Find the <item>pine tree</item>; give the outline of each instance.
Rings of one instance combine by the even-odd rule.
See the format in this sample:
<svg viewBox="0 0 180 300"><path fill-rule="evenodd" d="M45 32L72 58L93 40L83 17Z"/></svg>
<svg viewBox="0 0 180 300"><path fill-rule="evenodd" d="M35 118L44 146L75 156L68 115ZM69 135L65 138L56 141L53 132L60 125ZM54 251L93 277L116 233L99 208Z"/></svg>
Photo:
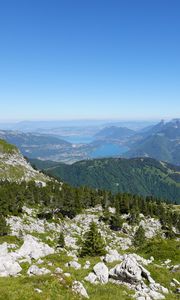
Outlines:
<svg viewBox="0 0 180 300"><path fill-rule="evenodd" d="M97 225L93 222L91 222L89 230L85 235L85 239L82 244L82 248L80 252L80 256L83 257L87 255L92 256L100 256L105 254L105 244L98 230Z"/></svg>
<svg viewBox="0 0 180 300"><path fill-rule="evenodd" d="M65 243L64 234L62 230L59 236L58 243L58 245L56 246L63 248L65 247Z"/></svg>
<svg viewBox="0 0 180 300"><path fill-rule="evenodd" d="M136 232L134 236L134 245L138 247L140 246L144 243L145 239L145 232L144 228L140 225Z"/></svg>
<svg viewBox="0 0 180 300"><path fill-rule="evenodd" d="M110 222L110 226L111 230L118 231L122 229L123 221L123 220L120 216L120 215L116 213L115 215L111 217Z"/></svg>
<svg viewBox="0 0 180 300"><path fill-rule="evenodd" d="M7 225L5 217L2 215L0 215L0 236L3 236L8 234L9 230L9 226Z"/></svg>

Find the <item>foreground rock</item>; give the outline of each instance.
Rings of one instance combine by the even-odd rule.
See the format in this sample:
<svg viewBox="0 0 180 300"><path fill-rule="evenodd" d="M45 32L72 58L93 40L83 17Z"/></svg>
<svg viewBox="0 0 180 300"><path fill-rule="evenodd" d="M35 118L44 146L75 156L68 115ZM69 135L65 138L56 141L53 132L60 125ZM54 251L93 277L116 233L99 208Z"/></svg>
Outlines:
<svg viewBox="0 0 180 300"><path fill-rule="evenodd" d="M4 244L0 245L0 276L3 277L11 276L15 276L19 273L20 273L22 269L18 262L16 262L14 257L10 254L12 253L8 253L8 244L6 243L2 243Z"/></svg>
<svg viewBox="0 0 180 300"><path fill-rule="evenodd" d="M135 296L138 300L144 300L148 299L149 300L153 299L155 300L162 299L166 298L160 293L168 293L168 289L165 288L159 284L154 281L150 275L150 272L146 270L143 266L138 263L134 255L129 254L124 256L124 260L109 271L109 275L112 279L111 282L119 284L125 284L131 289L135 290L136 293ZM149 283L149 285L145 284L144 279L146 279Z"/></svg>
<svg viewBox="0 0 180 300"><path fill-rule="evenodd" d="M72 285L72 290L74 293L79 294L79 295L84 297L85 298L89 298L89 297L86 290L83 285L80 281L74 281Z"/></svg>

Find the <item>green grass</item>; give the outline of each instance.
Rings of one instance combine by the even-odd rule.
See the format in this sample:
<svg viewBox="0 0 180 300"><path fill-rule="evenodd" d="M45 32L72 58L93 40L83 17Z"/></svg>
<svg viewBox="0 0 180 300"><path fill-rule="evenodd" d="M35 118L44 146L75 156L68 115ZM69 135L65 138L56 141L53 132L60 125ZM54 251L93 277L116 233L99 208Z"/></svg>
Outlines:
<svg viewBox="0 0 180 300"><path fill-rule="evenodd" d="M156 239L149 240L151 241L145 243L137 252L138 254L144 256L142 257L148 258L152 255L157 263L165 261L167 259L171 259L173 265L174 264L179 264L180 260L180 242L172 239L173 240L167 239L167 240L155 238Z"/></svg>
<svg viewBox="0 0 180 300"><path fill-rule="evenodd" d="M18 151L16 147L15 146L10 144L5 141L0 139L0 152L2 153L6 153L10 154L15 153Z"/></svg>
<svg viewBox="0 0 180 300"><path fill-rule="evenodd" d="M61 283L59 278L54 276L45 275L43 276L35 276L29 277L25 276L14 278L0 278L0 300L57 300L75 300L79 298L72 293L70 287L65 283L67 282ZM36 288L41 289L43 292L39 294L35 291Z"/></svg>
<svg viewBox="0 0 180 300"><path fill-rule="evenodd" d="M0 244L4 244L2 243L7 242L9 244L16 244L18 248L19 247L23 244L23 240L15 236L11 236L7 235L8 236L0 236Z"/></svg>

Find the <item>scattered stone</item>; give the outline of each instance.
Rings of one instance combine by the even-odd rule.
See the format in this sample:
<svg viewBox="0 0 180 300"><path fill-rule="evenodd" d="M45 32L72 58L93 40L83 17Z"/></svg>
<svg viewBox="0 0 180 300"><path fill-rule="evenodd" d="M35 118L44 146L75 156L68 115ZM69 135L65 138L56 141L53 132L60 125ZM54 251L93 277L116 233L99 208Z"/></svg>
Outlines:
<svg viewBox="0 0 180 300"><path fill-rule="evenodd" d="M87 260L83 268L84 269L89 269L90 265L90 262L88 261Z"/></svg>
<svg viewBox="0 0 180 300"><path fill-rule="evenodd" d="M93 284L97 284L98 283L97 280L97 276L92 272L90 272L89 275L84 278L85 280Z"/></svg>
<svg viewBox="0 0 180 300"><path fill-rule="evenodd" d="M49 270L45 268L39 268L38 266L34 265L33 265L28 269L27 273L29 276L36 275L44 275L50 273L50 270Z"/></svg>
<svg viewBox="0 0 180 300"><path fill-rule="evenodd" d="M123 256L119 254L117 250L109 250L109 251L108 255L107 253L104 259L105 262L110 263L111 263L115 261L121 261L123 258Z"/></svg>
<svg viewBox="0 0 180 300"><path fill-rule="evenodd" d="M70 277L71 275L71 274L67 272L65 273L64 274L65 277Z"/></svg>
<svg viewBox="0 0 180 300"><path fill-rule="evenodd" d="M109 213L114 214L116 213L116 208L114 207L108 207L108 209Z"/></svg>
<svg viewBox="0 0 180 300"><path fill-rule="evenodd" d="M81 269L81 264L77 263L79 262L73 261L71 261L65 264L66 267L71 267L77 270L80 269Z"/></svg>
<svg viewBox="0 0 180 300"><path fill-rule="evenodd" d="M33 289L38 293L42 293L42 290L38 288Z"/></svg>
<svg viewBox="0 0 180 300"><path fill-rule="evenodd" d="M63 273L63 270L59 267L58 266L55 270L55 273Z"/></svg>
<svg viewBox="0 0 180 300"><path fill-rule="evenodd" d="M72 291L77 294L78 294L86 298L90 298L89 297L86 290L83 285L80 281L74 281L72 285Z"/></svg>
<svg viewBox="0 0 180 300"><path fill-rule="evenodd" d="M36 263L37 264L42 264L43 262L43 260L42 259L38 259Z"/></svg>

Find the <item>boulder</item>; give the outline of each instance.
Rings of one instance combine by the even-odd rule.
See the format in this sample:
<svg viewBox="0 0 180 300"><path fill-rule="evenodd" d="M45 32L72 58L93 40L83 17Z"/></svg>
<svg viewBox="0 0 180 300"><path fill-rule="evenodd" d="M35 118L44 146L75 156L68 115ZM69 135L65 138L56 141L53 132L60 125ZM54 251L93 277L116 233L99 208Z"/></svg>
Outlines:
<svg viewBox="0 0 180 300"><path fill-rule="evenodd" d="M112 268L109 273L110 277L111 277L118 280L123 280L127 282L129 282L136 283L141 281L142 279L142 270L135 258L129 255L125 255L124 260L119 264Z"/></svg>
<svg viewBox="0 0 180 300"><path fill-rule="evenodd" d="M39 268L38 266L34 265L33 265L28 269L27 273L29 276L36 275L44 275L50 273L50 270L49 270L45 268Z"/></svg>
<svg viewBox="0 0 180 300"><path fill-rule="evenodd" d="M89 298L89 297L86 290L83 285L80 281L74 281L72 285L72 291L77 294L85 298Z"/></svg>
<svg viewBox="0 0 180 300"><path fill-rule="evenodd" d="M108 282L109 274L107 266L102 262L100 262L96 264L93 269L95 274L96 275L98 280L103 284L106 284Z"/></svg>

